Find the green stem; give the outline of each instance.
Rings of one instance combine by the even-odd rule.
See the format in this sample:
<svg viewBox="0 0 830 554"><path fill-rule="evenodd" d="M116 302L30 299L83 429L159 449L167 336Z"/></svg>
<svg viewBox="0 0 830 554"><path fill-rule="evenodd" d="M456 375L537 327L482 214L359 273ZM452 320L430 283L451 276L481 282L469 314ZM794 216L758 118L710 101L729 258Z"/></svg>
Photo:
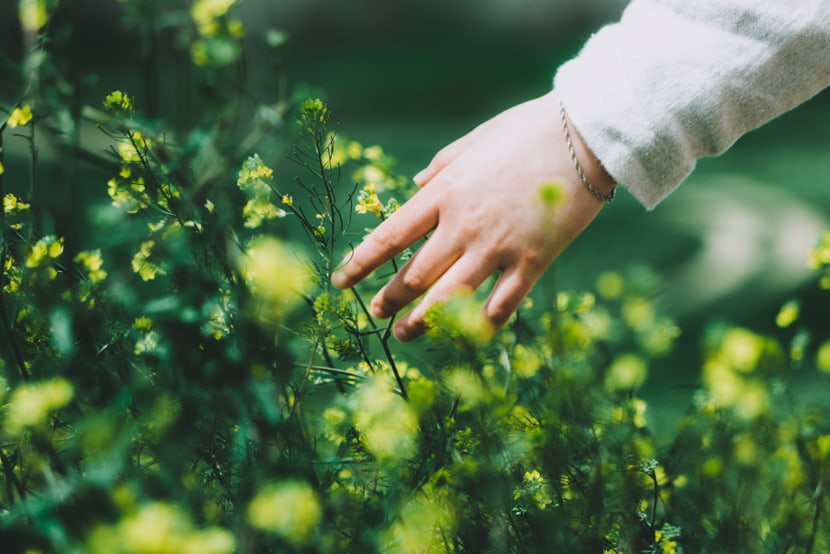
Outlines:
<svg viewBox="0 0 830 554"><path fill-rule="evenodd" d="M35 204L35 199L37 175L37 171L38 149L35 141L36 133L36 124L33 119L30 123L30 138L29 136L31 157L30 170L30 178L29 201L33 211ZM35 219L36 218L32 217L32 223L29 230L29 235L30 241L34 235Z"/></svg>
<svg viewBox="0 0 830 554"><path fill-rule="evenodd" d="M807 554L812 553L814 548L817 535L821 519L821 510L824 497L824 490L822 486L822 482L820 480L818 488L819 486L816 502L816 509L813 517L811 535L806 550Z"/></svg>

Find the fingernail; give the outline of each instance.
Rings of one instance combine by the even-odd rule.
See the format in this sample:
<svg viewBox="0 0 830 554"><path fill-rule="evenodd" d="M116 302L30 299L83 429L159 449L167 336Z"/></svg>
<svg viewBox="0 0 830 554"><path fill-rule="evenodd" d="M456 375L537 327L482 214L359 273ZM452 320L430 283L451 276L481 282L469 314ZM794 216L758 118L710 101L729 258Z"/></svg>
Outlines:
<svg viewBox="0 0 830 554"><path fill-rule="evenodd" d="M416 185L421 186L423 186L422 185L426 179L427 173L427 169L424 169L419 172L413 177L413 181L414 181Z"/></svg>
<svg viewBox="0 0 830 554"><path fill-rule="evenodd" d="M372 304L370 307L372 314L378 319L386 319L391 316L387 312L380 306L376 304Z"/></svg>
<svg viewBox="0 0 830 554"><path fill-rule="evenodd" d="M343 289L347 288L347 278L346 274L342 271L338 270L333 273L331 279L333 285L338 288Z"/></svg>
<svg viewBox="0 0 830 554"><path fill-rule="evenodd" d="M401 325L396 325L393 330L393 332L397 340L401 342L409 342L413 338L411 330L408 329Z"/></svg>

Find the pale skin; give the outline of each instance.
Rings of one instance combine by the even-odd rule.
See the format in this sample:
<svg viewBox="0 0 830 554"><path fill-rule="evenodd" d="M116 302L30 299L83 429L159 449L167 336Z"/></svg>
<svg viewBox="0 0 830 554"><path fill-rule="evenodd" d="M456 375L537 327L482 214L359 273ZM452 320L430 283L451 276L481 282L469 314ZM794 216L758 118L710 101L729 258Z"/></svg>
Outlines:
<svg viewBox="0 0 830 554"><path fill-rule="evenodd" d="M481 316L496 329L504 325L555 258L590 224L604 204L587 190L575 169L562 132L557 93L553 92L508 109L442 149L414 179L420 190L395 213L372 231L346 258L342 267L333 275L333 284L340 289L350 288L405 249L430 233L430 237L371 301L372 314L381 319L389 318L420 298L411 309L394 323L395 338L406 343L426 332L424 317L428 307L446 300L456 291L477 289L491 274L499 275L483 307ZM615 183L583 142L575 126L568 124L577 158L589 181L602 193L611 192ZM554 206L544 203L540 190L549 183L561 183L565 197Z"/></svg>

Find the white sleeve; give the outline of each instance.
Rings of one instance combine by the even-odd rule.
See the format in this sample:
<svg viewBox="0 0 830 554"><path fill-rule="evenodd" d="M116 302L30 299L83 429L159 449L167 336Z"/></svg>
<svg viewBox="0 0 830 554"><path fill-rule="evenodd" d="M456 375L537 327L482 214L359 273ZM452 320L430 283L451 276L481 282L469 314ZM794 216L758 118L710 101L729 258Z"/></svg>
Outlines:
<svg viewBox="0 0 830 554"><path fill-rule="evenodd" d="M604 27L591 37L578 56L561 67L553 81L571 121L609 173L647 207L652 209L687 177L701 156L719 154L732 145L740 136L801 103L830 84L830 0L632 0L618 23Z"/></svg>

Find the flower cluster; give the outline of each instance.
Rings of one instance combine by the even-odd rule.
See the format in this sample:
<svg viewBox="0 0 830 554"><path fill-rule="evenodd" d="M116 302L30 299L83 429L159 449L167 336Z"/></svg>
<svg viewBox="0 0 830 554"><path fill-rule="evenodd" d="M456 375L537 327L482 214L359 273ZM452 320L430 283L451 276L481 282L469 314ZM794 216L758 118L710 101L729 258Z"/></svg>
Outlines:
<svg viewBox="0 0 830 554"><path fill-rule="evenodd" d="M81 183L94 182L65 213L53 212L42 191L67 190L60 171L31 172L31 182L19 182L17 170L4 173L0 252L0 524L4 550L19 552L207 553L256 552L584 552L674 554L685 552L822 552L830 550L830 419L825 392L830 381L830 337L820 318L826 296L788 299L761 330L722 321L708 326L700 348L674 352L681 329L659 304L660 282L654 272L639 267L601 272L591 290L558 291L528 299L498 332L481 317L482 296L467 290L428 310L429 335L416 345L396 345L390 322L375 320L367 301L406 260L406 252L350 290L334 290L330 278L343 254L360 238L363 222L383 220L410 191L387 152L332 133L329 106L298 94L260 105L235 85L200 88L206 105L192 125L146 113L122 90L106 96L104 110L82 107L110 140L108 166L99 146L78 161ZM139 40L173 38L198 65L180 63L206 84L228 83L221 68L241 56L242 25L232 18L233 0L195 0L187 9L145 0L122 2L125 18L141 22ZM5 110L0 132L25 125L35 131L32 107L57 127L77 116L44 79L39 90ZM45 19L54 3L26 0L28 24L46 38ZM822 237L809 261L825 280L830 261L830 234ZM31 165L47 163L36 156L44 133L9 133L8 140L30 141ZM555 183L539 188L539 201L553 206L561 194ZM656 387L655 375L669 376L683 387ZM281 157L283 144L292 144L286 164L265 165ZM265 42L277 49L286 36L270 32Z"/></svg>

